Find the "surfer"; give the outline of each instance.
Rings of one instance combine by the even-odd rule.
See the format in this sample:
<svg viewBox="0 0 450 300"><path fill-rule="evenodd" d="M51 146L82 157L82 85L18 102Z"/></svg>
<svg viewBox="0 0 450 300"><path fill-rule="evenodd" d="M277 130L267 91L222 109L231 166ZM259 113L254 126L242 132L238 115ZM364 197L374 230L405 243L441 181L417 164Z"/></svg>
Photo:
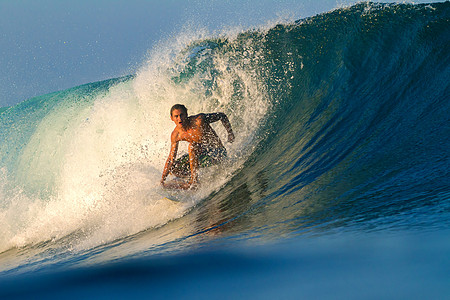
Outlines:
<svg viewBox="0 0 450 300"><path fill-rule="evenodd" d="M206 167L220 163L227 155L226 150L217 134L209 124L220 120L228 133L228 142L233 142L235 138L228 118L223 112L206 114L202 113L192 116L188 116L187 108L181 104L175 104L170 111L171 119L176 126L171 135L171 146L169 155L162 174L161 184L165 187L187 189L196 187L198 183L197 171L198 167ZM184 182L169 186L165 181L169 173L179 177L190 177L189 182ZM189 153L176 160L179 141L186 141L189 143L188 150Z"/></svg>

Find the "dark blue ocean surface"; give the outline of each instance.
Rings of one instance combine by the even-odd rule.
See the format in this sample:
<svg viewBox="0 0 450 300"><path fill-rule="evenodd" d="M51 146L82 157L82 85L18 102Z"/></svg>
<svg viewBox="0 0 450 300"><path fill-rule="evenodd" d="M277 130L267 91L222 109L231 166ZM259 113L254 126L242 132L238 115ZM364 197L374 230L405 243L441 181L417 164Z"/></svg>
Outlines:
<svg viewBox="0 0 450 300"><path fill-rule="evenodd" d="M363 298L392 299L412 298L417 299L444 299L449 292L448 273L450 244L448 239L442 240L442 234L448 232L387 234L379 235L370 234L353 237L343 235L310 239L289 239L280 244L249 247L241 244L214 245L202 250L188 251L178 255L159 255L84 268L67 269L65 265L56 270L39 272L32 275L16 276L0 281L1 297L58 299L63 298L77 299L81 297L106 299L115 298L149 298L156 299L179 298L210 299L250 298L267 299L309 299L313 298L338 299L359 299Z"/></svg>
<svg viewBox="0 0 450 300"><path fill-rule="evenodd" d="M136 75L81 86L31 99L0 112L0 296L10 298L123 298L127 297L232 298L446 298L450 293L450 237L450 114L449 87L450 3L418 5L364 3L295 22L204 39L191 32L154 50ZM168 193L158 186L162 168L168 153L171 124L168 111L174 103L185 103L190 113L222 111L229 115L237 140L226 146L230 157L223 166L202 170L200 190ZM219 136L225 136L222 127L216 126Z"/></svg>

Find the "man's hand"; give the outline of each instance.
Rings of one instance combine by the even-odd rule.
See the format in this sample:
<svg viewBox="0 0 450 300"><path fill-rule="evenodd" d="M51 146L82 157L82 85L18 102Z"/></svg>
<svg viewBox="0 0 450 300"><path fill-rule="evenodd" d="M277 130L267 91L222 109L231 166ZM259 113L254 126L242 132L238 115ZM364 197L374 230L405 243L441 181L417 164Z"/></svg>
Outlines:
<svg viewBox="0 0 450 300"><path fill-rule="evenodd" d="M231 131L228 135L228 141L229 143L233 143L235 139L234 133L232 132Z"/></svg>

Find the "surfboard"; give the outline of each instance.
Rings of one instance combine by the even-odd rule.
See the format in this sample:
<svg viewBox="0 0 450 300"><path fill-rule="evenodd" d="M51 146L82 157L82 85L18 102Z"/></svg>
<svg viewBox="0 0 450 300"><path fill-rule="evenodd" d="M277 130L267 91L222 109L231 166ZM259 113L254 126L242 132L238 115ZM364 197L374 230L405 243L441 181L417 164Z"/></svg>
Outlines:
<svg viewBox="0 0 450 300"><path fill-rule="evenodd" d="M169 201L176 203L180 203L181 201L174 198L172 199L168 197L164 197L161 199Z"/></svg>

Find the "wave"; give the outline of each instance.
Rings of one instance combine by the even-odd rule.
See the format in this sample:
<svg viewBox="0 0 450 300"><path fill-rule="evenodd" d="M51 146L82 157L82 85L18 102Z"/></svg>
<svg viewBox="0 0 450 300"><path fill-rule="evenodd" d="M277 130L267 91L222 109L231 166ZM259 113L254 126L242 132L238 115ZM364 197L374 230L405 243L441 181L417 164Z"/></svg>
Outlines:
<svg viewBox="0 0 450 300"><path fill-rule="evenodd" d="M0 195L0 250L52 242L66 249L88 249L145 233L147 249L150 242L155 247L202 233L231 235L237 238L261 237L269 238L308 232L329 232L335 230L373 230L407 227L448 227L449 187L449 77L449 2L425 5L385 4L363 3L288 24L207 38L185 33L180 37L154 49L137 74L89 84L34 98L0 112L0 136L4 142L0 146L1 176ZM212 168L201 173L203 185L199 191L176 196L184 202L180 206L161 201L159 179L169 148L169 136L172 129L168 111L174 103L185 103L190 113L222 111L228 115L236 133L236 143L226 145L231 159L223 168ZM225 132L217 127L220 137Z"/></svg>

